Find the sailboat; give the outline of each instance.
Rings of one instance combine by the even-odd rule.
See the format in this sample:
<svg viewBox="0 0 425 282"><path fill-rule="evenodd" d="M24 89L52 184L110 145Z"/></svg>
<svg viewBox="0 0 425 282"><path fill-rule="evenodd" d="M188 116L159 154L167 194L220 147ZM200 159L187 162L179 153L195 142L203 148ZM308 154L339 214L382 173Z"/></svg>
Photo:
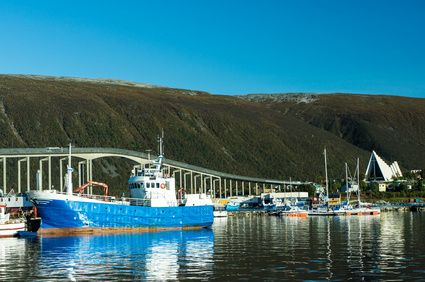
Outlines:
<svg viewBox="0 0 425 282"><path fill-rule="evenodd" d="M353 181L353 177L348 177L348 166L345 162L346 185L346 189L347 197L345 205L341 205L341 207L334 211L339 215L345 215L349 216L354 215L380 215L380 208L367 206L369 205L362 204L360 196L361 194L360 190L359 167L359 160L357 157L357 163L355 175L357 181ZM357 195L357 202L358 200L357 206L353 207L350 203L350 187L356 187Z"/></svg>
<svg viewBox="0 0 425 282"><path fill-rule="evenodd" d="M321 216L335 216L336 214L329 206L329 186L328 179L327 164L327 160L326 147L323 152L324 156L325 174L325 195L322 195L322 191L320 197L322 203L319 207L312 209L308 210L308 214L314 216L316 215Z"/></svg>

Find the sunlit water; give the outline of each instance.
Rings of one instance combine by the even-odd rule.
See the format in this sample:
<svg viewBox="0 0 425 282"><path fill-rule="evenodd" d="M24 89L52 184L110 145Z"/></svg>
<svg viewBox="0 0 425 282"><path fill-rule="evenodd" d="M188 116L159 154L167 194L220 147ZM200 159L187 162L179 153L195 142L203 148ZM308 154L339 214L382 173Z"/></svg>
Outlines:
<svg viewBox="0 0 425 282"><path fill-rule="evenodd" d="M384 213L380 216L348 217L312 217L304 219L297 218L259 217L230 217L226 219L216 219L212 229L193 231L179 231L99 236L84 236L25 239L8 238L0 240L0 280L15 281L34 281L47 280L51 281L112 280L184 280L189 279L218 280L353 280L425 280L425 213L412 213Z"/></svg>

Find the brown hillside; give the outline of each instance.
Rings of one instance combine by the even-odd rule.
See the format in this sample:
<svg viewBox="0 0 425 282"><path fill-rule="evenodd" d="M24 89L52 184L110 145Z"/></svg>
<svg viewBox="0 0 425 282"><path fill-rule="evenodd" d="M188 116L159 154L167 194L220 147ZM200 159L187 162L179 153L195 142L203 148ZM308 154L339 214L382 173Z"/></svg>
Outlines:
<svg viewBox="0 0 425 282"><path fill-rule="evenodd" d="M166 157L220 171L244 175L285 179L316 180L323 174L322 150L326 145L329 153L330 175L337 178L343 176L343 163L347 161L353 164L356 157L360 157L363 169L368 159L370 150L375 149L385 158L399 161L403 168L418 168L425 167L424 141L425 137L425 99L417 99L383 96L351 95L321 95L306 103L293 100L259 99L212 95L204 92L158 87L133 86L123 83L45 77L15 76L1 75L0 80L0 147L31 147L64 146L71 140L77 146L119 147L143 151L156 148L155 138L162 127L166 135ZM129 172L118 169L123 184ZM109 160L102 163L104 167L119 166L113 161ZM98 171L98 176L108 178L106 170Z"/></svg>

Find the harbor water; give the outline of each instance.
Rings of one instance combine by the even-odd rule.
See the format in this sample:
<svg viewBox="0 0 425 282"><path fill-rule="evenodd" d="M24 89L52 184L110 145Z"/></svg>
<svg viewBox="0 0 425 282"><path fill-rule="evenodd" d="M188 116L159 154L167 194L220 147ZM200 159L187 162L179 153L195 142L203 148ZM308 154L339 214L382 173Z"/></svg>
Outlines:
<svg viewBox="0 0 425 282"><path fill-rule="evenodd" d="M0 239L0 281L45 281L117 280L121 281L148 280L182 280L191 279L214 280L349 280L425 280L425 213L415 212L387 212L378 216L348 217L317 217L301 218L257 216L218 218L211 229L188 231L170 231L136 234L89 235L65 237L41 237L34 239L24 239L10 238Z"/></svg>

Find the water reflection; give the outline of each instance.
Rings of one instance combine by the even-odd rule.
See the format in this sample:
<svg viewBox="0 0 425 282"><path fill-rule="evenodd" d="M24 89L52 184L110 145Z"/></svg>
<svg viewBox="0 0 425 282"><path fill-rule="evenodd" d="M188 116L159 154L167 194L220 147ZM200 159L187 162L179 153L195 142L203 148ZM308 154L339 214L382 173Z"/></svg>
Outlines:
<svg viewBox="0 0 425 282"><path fill-rule="evenodd" d="M384 213L379 216L349 217L312 217L304 219L285 217L232 217L216 220L211 230L162 232L155 233L96 236L41 238L36 240L0 239L0 281L77 280L163 280L212 279L227 281L232 280L378 280L423 280L425 273L425 213Z"/></svg>
<svg viewBox="0 0 425 282"><path fill-rule="evenodd" d="M11 265L10 266L10 262L15 262L16 265L21 265L25 263L26 259L26 251L27 249L26 242L22 240L18 242L16 238L0 238L0 279L4 280L10 277L19 277L19 274L22 270Z"/></svg>
<svg viewBox="0 0 425 282"><path fill-rule="evenodd" d="M208 273L212 267L210 262L214 251L214 238L211 230L201 230L197 231L180 231L137 234L128 234L101 236L60 237L42 238L40 244L41 246L38 275L55 279L66 277L71 280L91 279L108 280L114 279L123 280L151 280L178 279L179 273L194 271L201 273Z"/></svg>
<svg viewBox="0 0 425 282"><path fill-rule="evenodd" d="M341 280L352 279L356 280L389 279L400 277L407 279L419 278L421 274L425 273L425 246L419 234L425 234L419 231L425 229L424 215L408 213L404 214L388 213L380 216L346 217L312 217L302 220L295 218L258 217L254 218L229 218L226 226L214 227L216 239L215 248L215 274L222 279L245 279L328 280ZM228 259L223 260L224 255ZM220 275L226 272L226 276Z"/></svg>

